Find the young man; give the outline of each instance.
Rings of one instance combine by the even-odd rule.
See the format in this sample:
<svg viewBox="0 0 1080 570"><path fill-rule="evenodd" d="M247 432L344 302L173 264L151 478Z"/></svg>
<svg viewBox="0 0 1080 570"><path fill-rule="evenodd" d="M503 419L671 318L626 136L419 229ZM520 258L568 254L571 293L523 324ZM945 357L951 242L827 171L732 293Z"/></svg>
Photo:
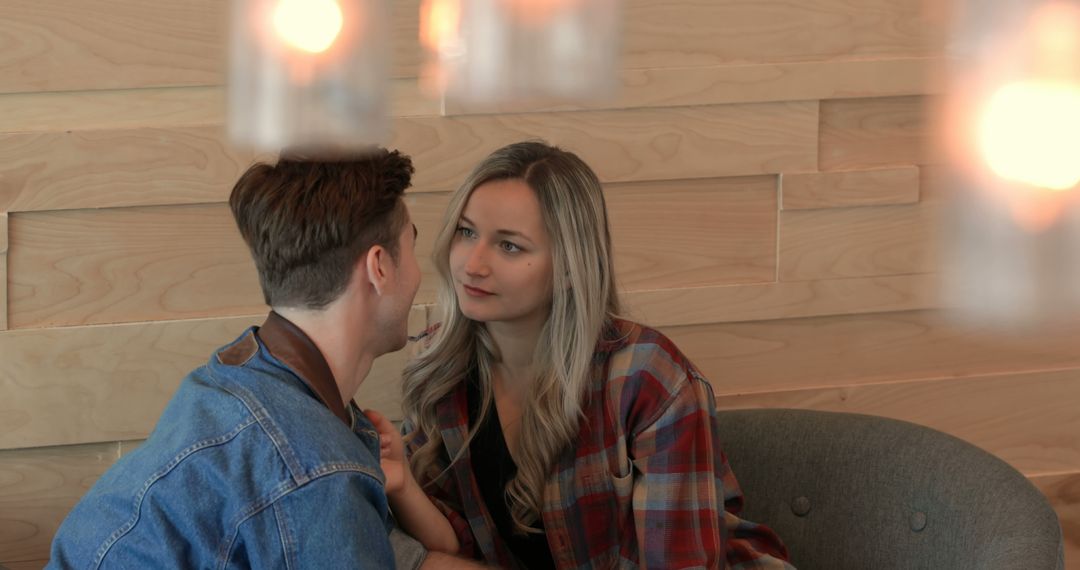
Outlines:
<svg viewBox="0 0 1080 570"><path fill-rule="evenodd" d="M360 156L318 161L282 159L275 165L257 164L244 173L231 192L230 205L240 231L254 257L265 299L272 310L262 327L252 327L185 378L147 441L105 473L65 520L54 540L49 567L158 568L368 568L417 567L425 557L422 547L393 528L383 487L378 434L351 399L377 357L405 346L407 317L421 278L414 251L416 231L402 198L414 171L408 156L377 148Z"/></svg>

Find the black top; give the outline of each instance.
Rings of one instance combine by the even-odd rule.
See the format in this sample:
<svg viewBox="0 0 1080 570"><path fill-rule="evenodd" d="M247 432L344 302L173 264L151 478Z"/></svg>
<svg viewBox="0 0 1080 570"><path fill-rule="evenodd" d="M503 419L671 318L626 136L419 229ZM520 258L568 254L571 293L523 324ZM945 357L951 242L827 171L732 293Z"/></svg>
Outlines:
<svg viewBox="0 0 1080 570"><path fill-rule="evenodd" d="M507 484L516 474L517 469L503 435L497 410L494 405L470 445L471 464L483 499L498 533L513 555L524 567L535 570L556 568L545 533L518 534L514 532L514 527L504 493ZM466 381L470 426L475 425L483 401L475 377ZM532 525L544 531L542 520L538 520Z"/></svg>

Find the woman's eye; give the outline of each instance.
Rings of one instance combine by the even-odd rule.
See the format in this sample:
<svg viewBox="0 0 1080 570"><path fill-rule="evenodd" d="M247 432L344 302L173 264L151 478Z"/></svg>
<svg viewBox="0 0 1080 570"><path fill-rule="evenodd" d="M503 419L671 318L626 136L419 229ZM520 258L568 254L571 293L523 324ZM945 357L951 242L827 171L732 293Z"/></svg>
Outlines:
<svg viewBox="0 0 1080 570"><path fill-rule="evenodd" d="M501 248L508 253L516 253L521 251L520 247L513 243L508 241L504 241L499 244Z"/></svg>
<svg viewBox="0 0 1080 570"><path fill-rule="evenodd" d="M463 237L468 238L474 237L475 233L472 229L463 226L459 226L456 231Z"/></svg>

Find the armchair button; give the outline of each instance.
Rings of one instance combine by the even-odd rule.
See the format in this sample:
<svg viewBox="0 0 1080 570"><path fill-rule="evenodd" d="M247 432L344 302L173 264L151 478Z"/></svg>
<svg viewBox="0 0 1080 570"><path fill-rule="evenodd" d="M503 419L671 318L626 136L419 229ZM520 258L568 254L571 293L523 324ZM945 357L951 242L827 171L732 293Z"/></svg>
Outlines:
<svg viewBox="0 0 1080 570"><path fill-rule="evenodd" d="M791 505L792 512L797 516L802 517L806 516L810 512L811 508L810 502L808 498L804 496L801 496L794 499Z"/></svg>
<svg viewBox="0 0 1080 570"><path fill-rule="evenodd" d="M922 512L916 512L911 515L910 522L911 529L915 532L919 532L923 530L926 526L927 522L926 514Z"/></svg>

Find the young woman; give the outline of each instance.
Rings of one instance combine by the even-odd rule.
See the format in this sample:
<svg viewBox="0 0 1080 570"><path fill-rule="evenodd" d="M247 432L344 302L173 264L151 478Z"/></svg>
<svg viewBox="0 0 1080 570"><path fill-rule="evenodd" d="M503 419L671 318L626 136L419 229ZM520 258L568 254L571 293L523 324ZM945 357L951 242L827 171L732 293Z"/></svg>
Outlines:
<svg viewBox="0 0 1080 570"><path fill-rule="evenodd" d="M405 368L404 405L408 429L405 446L383 422L389 499L400 524L432 549L455 551L497 566L534 568L703 567L785 568L786 550L771 530L737 518L743 498L719 445L712 388L692 363L660 332L620 318L609 229L601 185L592 170L574 154L534 141L500 148L482 162L452 197L433 257L441 280L438 324L427 332L426 349ZM407 450L412 472L400 464Z"/></svg>

